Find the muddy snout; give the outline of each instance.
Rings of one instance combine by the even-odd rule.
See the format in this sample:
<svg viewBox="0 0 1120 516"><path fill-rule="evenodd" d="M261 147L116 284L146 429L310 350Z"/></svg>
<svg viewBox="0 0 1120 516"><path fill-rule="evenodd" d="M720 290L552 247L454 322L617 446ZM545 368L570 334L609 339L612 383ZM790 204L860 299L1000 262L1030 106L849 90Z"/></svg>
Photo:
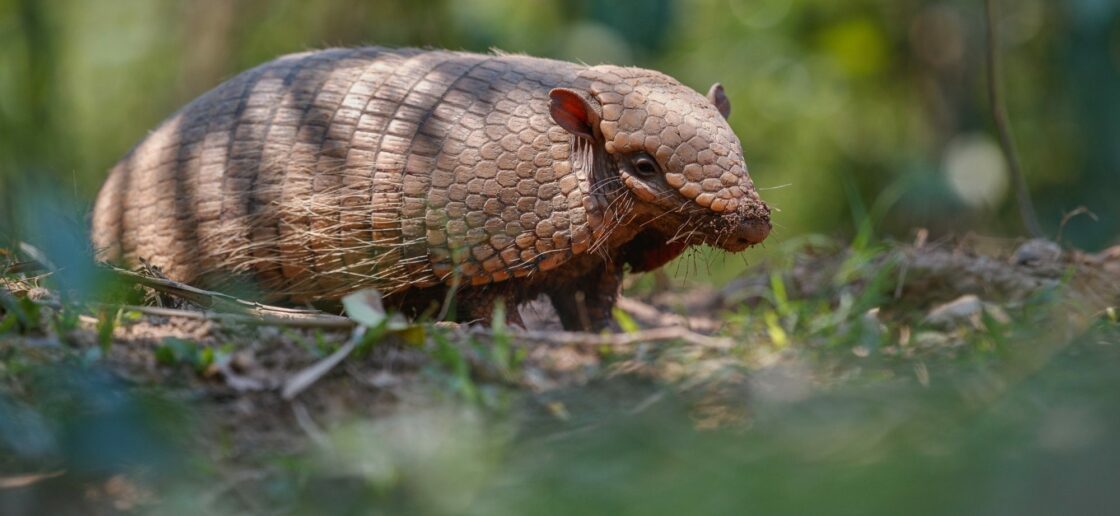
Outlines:
<svg viewBox="0 0 1120 516"><path fill-rule="evenodd" d="M736 252L744 250L752 246L763 242L769 235L771 228L771 222L767 219L748 219L732 227L730 233L724 242L722 247L729 251Z"/></svg>
<svg viewBox="0 0 1120 516"><path fill-rule="evenodd" d="M735 252L742 251L752 246L762 243L769 235L772 228L769 209L763 202L759 204L747 207L734 214L723 219L724 228L722 237L718 242L718 246L728 251Z"/></svg>

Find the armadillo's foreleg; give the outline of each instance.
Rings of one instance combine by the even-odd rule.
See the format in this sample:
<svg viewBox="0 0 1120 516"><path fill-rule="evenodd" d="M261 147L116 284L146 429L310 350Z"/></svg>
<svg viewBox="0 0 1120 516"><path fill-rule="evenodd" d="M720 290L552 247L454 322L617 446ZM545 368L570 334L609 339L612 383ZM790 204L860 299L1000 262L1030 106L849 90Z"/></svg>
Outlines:
<svg viewBox="0 0 1120 516"><path fill-rule="evenodd" d="M550 299L565 329L569 331L600 331L604 329L616 330L612 310L620 291L622 276L622 268L609 266L605 269L593 272L572 282L568 288L557 289L548 293Z"/></svg>

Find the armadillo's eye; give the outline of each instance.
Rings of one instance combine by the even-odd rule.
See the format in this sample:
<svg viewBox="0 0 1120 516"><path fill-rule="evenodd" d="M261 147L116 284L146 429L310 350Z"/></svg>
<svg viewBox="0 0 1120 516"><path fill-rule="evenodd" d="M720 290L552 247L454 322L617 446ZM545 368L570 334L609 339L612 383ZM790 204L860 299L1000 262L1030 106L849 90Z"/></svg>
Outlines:
<svg viewBox="0 0 1120 516"><path fill-rule="evenodd" d="M645 178L655 177L659 171L659 167L652 157L643 154L636 156L633 160L633 164L634 168L639 175Z"/></svg>

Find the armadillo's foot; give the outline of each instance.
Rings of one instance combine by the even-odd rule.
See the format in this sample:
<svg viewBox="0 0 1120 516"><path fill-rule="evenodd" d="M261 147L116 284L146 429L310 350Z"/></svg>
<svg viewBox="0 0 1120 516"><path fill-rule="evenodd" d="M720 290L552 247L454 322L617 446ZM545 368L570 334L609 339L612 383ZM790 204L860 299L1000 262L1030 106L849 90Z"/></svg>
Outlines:
<svg viewBox="0 0 1120 516"><path fill-rule="evenodd" d="M606 270L608 271L598 271L572 282L569 288L552 290L548 294L565 330L572 331L597 332L604 330L615 332L619 329L612 312L621 287L622 271Z"/></svg>

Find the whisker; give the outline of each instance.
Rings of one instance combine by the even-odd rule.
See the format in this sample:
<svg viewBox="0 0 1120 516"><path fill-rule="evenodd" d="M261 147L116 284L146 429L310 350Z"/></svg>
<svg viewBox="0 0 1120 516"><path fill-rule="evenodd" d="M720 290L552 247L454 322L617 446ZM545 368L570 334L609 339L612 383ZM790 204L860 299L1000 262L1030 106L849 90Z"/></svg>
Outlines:
<svg viewBox="0 0 1120 516"><path fill-rule="evenodd" d="M793 186L793 182L771 187L756 187L755 191L768 191L777 190Z"/></svg>

